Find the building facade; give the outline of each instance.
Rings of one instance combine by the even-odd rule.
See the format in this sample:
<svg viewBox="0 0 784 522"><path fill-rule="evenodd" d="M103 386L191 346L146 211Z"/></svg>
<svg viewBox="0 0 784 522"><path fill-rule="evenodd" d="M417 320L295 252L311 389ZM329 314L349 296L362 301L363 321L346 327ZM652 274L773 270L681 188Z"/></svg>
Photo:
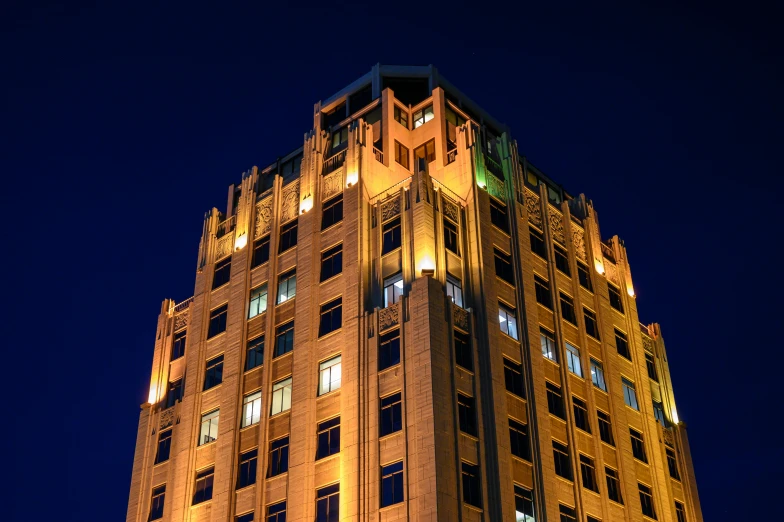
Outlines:
<svg viewBox="0 0 784 522"><path fill-rule="evenodd" d="M230 186L225 213L214 209L204 218L193 297L180 303L165 299L158 321L148 402L141 407L127 517L127 522L334 521L625 521L702 522L702 518L685 425L678 419L660 326L640 324L626 249L617 236L603 241L592 201L567 193L523 157L508 131L431 68L379 66L315 108L313 125L300 148L269 166L244 173L239 184Z"/></svg>

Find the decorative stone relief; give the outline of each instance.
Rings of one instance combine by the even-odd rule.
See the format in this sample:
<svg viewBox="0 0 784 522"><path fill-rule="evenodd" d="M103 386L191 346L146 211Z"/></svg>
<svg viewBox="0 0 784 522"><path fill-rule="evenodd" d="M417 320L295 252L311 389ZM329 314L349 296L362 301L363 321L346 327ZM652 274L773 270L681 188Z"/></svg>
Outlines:
<svg viewBox="0 0 784 522"><path fill-rule="evenodd" d="M654 348L652 339L650 339L647 335L643 334L642 337L643 345L645 350L651 353L654 353Z"/></svg>
<svg viewBox="0 0 784 522"><path fill-rule="evenodd" d="M272 199L271 196L259 202L256 206L255 233L255 239L256 239L270 232L272 221L272 212L271 205Z"/></svg>
<svg viewBox="0 0 784 522"><path fill-rule="evenodd" d="M501 200L505 200L505 186L504 181L499 179L495 176L491 174L487 176L487 184L488 192L493 196Z"/></svg>
<svg viewBox="0 0 784 522"><path fill-rule="evenodd" d="M382 222L395 216L400 214L401 206L400 201L400 197L396 195L388 199L381 204L381 218Z"/></svg>
<svg viewBox="0 0 784 522"><path fill-rule="evenodd" d="M219 239L217 244L216 251L216 259L220 259L227 256L231 254L233 249L234 233L230 232L224 236Z"/></svg>
<svg viewBox="0 0 784 522"><path fill-rule="evenodd" d="M604 268L605 266L607 280L611 282L617 286L620 286L618 273L618 269L616 265L606 258L604 258Z"/></svg>
<svg viewBox="0 0 784 522"><path fill-rule="evenodd" d="M181 329L187 327L189 320L189 309L184 310L186 311L177 314L174 318L174 332Z"/></svg>
<svg viewBox="0 0 784 522"><path fill-rule="evenodd" d="M469 315L468 311L457 305L452 302L453 321L453 325L465 331L469 331Z"/></svg>
<svg viewBox="0 0 784 522"><path fill-rule="evenodd" d="M587 256L584 237L584 230L572 223L572 238L573 244L577 257L582 261L587 263Z"/></svg>
<svg viewBox="0 0 784 522"><path fill-rule="evenodd" d="M343 183L343 169L338 169L338 170L326 176L322 177L322 201L323 201L342 191Z"/></svg>
<svg viewBox="0 0 784 522"><path fill-rule="evenodd" d="M539 228L543 228L542 224L543 224L540 205L539 204L539 197L531 191L526 188L525 191L525 200L530 222Z"/></svg>
<svg viewBox="0 0 784 522"><path fill-rule="evenodd" d="M550 205L549 208L549 221L552 238L562 244L565 244L563 220L563 215L554 207Z"/></svg>
<svg viewBox="0 0 784 522"><path fill-rule="evenodd" d="M674 436L672 430L668 428L663 428L663 432L664 440L665 444L673 448L675 447L674 440Z"/></svg>
<svg viewBox="0 0 784 522"><path fill-rule="evenodd" d="M174 424L174 406L162 411L160 415L160 419L159 428L161 430L169 427Z"/></svg>
<svg viewBox="0 0 784 522"><path fill-rule="evenodd" d="M383 331L399 324L399 306L397 303L384 308L379 311L379 331Z"/></svg>
<svg viewBox="0 0 784 522"><path fill-rule="evenodd" d="M281 211L281 223L284 223L297 217L299 210L299 180L296 180L283 188L283 193Z"/></svg>
<svg viewBox="0 0 784 522"><path fill-rule="evenodd" d="M444 215L456 223L459 223L459 213L457 205L445 198L442 198L442 210Z"/></svg>

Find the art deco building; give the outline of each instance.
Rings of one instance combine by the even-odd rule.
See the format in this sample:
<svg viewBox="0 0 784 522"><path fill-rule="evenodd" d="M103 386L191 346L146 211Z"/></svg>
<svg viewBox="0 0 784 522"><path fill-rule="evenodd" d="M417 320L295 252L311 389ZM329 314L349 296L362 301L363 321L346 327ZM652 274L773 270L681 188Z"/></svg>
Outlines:
<svg viewBox="0 0 784 522"><path fill-rule="evenodd" d="M156 329L149 400L141 409L127 516L127 522L370 521L702 521L686 430L677 413L660 326L640 324L626 247L617 236L604 240L592 201L566 192L527 160L502 124L489 116L431 68L379 66L314 108L314 119L301 147L267 167L250 169L229 189L225 212L214 209L204 217L193 297L179 303L164 300Z"/></svg>

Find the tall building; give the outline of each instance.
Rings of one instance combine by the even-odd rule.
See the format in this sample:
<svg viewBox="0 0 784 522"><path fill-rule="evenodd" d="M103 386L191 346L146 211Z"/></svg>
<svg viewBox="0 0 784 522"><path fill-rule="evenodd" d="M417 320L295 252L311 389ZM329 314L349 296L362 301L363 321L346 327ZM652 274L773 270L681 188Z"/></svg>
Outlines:
<svg viewBox="0 0 784 522"><path fill-rule="evenodd" d="M127 522L370 521L703 521L685 426L679 421L660 327L640 324L626 248L618 236L603 240L592 201L566 192L520 154L506 127L483 111L430 67L374 66L369 73L314 108L313 126L301 147L265 168L253 168L229 189L225 213L213 208L204 218L193 297L179 303L164 299L158 321L148 402L141 409L127 516Z"/></svg>

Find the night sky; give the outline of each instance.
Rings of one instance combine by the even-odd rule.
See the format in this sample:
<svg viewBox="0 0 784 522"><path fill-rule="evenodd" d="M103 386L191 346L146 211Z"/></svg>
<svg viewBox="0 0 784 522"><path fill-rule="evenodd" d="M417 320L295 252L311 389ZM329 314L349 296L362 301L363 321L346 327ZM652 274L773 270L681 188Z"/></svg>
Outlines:
<svg viewBox="0 0 784 522"><path fill-rule="evenodd" d="M178 6L126 1L127 7L38 5L7 0L0 9L2 99L0 153L5 224L2 356L5 382L3 497L10 498L0 517L10 521L113 521L125 518L140 403L146 401L157 316L163 298L182 300L192 295L203 214L213 206L224 209L228 185L253 165L264 166L297 147L312 123L312 107L380 63L436 66L445 77L511 129L523 155L573 194L585 193L597 206L604 238L618 234L628 247L641 321L662 323L680 418L688 424L703 511L707 522L763 520L779 500L784 451L780 414L782 282L779 257L784 190L779 156L784 138L781 14L768 7L750 4L632 7L628 3L548 7L478 2L468 11L456 1L432 10L427 2L320 3L318 7L287 10L257 7L223 11L191 2Z"/></svg>

